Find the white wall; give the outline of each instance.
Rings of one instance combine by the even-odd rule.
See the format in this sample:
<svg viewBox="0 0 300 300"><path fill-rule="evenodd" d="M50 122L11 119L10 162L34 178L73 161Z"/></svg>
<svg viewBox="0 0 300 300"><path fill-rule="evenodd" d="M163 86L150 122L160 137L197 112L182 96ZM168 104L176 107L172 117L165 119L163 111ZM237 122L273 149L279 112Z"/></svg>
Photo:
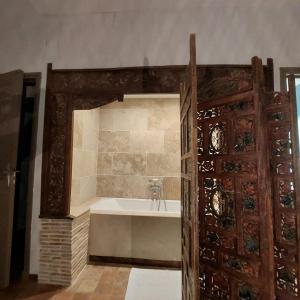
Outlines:
<svg viewBox="0 0 300 300"><path fill-rule="evenodd" d="M282 66L287 67L300 66L300 43L299 39L300 17L300 1L296 0L145 0L12 0L0 0L0 73L19 68L27 72L34 71L42 71L43 75L39 130L38 135L39 145L37 149L34 196L34 204L32 233L31 272L38 273L38 218L40 195L40 183L43 117L46 62L54 62L54 68L119 67L123 66L158 65L186 64L188 60L188 34L194 31L197 35L198 64L236 63L249 63L251 56L257 55L263 58L272 57L275 61L277 87L279 82L278 68Z"/></svg>

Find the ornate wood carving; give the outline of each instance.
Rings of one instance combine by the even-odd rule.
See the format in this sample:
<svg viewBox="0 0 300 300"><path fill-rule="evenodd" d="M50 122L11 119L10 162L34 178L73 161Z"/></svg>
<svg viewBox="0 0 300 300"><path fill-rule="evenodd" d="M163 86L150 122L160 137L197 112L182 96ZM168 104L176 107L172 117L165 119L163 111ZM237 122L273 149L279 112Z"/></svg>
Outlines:
<svg viewBox="0 0 300 300"><path fill-rule="evenodd" d="M235 94L248 91L252 89L253 82L251 69L247 70L243 69L239 70L240 69L230 69L223 73L219 72L219 76L215 76L210 80L205 83L207 84L200 84L198 90L198 99L204 100L221 98Z"/></svg>
<svg viewBox="0 0 300 300"><path fill-rule="evenodd" d="M87 95L92 94L96 95L107 94L111 95L115 92L117 95L145 93L172 93L175 91L179 94L179 86L183 79L184 70L184 66L180 66L164 67L138 67L113 69L79 70L57 71L51 72L51 79L52 83L49 87L52 92L61 93Z"/></svg>
<svg viewBox="0 0 300 300"><path fill-rule="evenodd" d="M179 93L179 88L184 74L183 67L156 67L90 70L53 70L50 64L48 70L46 100L44 135L43 167L41 213L41 217L50 217L54 218L67 217L69 213L72 157L72 114L73 110L95 108L113 101L122 101L124 94L155 93Z"/></svg>
<svg viewBox="0 0 300 300"><path fill-rule="evenodd" d="M65 198L66 198L64 185L66 184L65 175L66 155L65 155L67 135L67 130L68 102L63 94L48 94L47 97L46 111L56 112L54 116L46 114L45 124L44 152L43 196L47 195L47 201L42 202L43 204L41 208L41 215L54 216L66 216L66 203ZM45 172L47 172L47 176L45 176Z"/></svg>
<svg viewBox="0 0 300 300"><path fill-rule="evenodd" d="M266 149L266 132L264 131L262 106L263 98L262 89L264 85L263 72L260 59L253 58L252 75L242 75L241 81L234 76L234 85L231 80L217 86L221 87L229 86L224 90L214 94L214 99L209 93L199 92L204 99L198 99L198 157L199 201L199 249L200 267L199 274L200 298L207 299L274 299L273 275L272 271L273 259L273 248L272 212L270 196L269 170ZM224 93L231 95L223 97Z"/></svg>
<svg viewBox="0 0 300 300"><path fill-rule="evenodd" d="M299 152L297 128L297 115L294 78L290 78L289 82L290 92L286 93L274 93L268 94L265 110L268 124L269 147L272 183L272 192L274 212L274 237L275 279L276 293L277 299L299 299L300 295L300 276L299 272L300 254L300 220L299 175Z"/></svg>
<svg viewBox="0 0 300 300"><path fill-rule="evenodd" d="M180 93L180 84L185 77L185 66L139 67L111 69L79 70L52 70L52 65L48 64L44 134L41 212L41 217L52 217L56 218L67 217L69 213L71 174L72 118L72 111L79 109L92 109L116 100L122 101L124 94L159 93ZM198 84L209 85L209 81L217 77L226 80L229 74L241 72L248 74L252 66L196 66L199 74ZM219 79L221 86L227 85Z"/></svg>
<svg viewBox="0 0 300 300"><path fill-rule="evenodd" d="M198 82L198 101L221 98L239 93L248 91L253 88L253 77L252 69L251 65L217 65L213 66L197 66ZM274 91L273 64L273 60L269 58L267 61L267 65L263 67L264 69L264 75L265 87L267 91Z"/></svg>

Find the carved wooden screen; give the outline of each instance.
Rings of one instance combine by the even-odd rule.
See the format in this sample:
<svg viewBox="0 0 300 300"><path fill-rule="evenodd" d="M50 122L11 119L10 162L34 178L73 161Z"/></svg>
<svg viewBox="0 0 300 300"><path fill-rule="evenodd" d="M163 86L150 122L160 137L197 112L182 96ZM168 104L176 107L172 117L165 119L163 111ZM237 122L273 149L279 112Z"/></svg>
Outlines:
<svg viewBox="0 0 300 300"><path fill-rule="evenodd" d="M299 284L300 276L299 272L300 238L300 212L299 189L299 156L297 126L297 115L295 93L295 84L293 76L289 80L289 85L290 89L289 93L275 93L268 96L265 108L268 124L269 150L271 162L272 192L274 211L274 229L275 281L277 299L299 299L300 295Z"/></svg>
<svg viewBox="0 0 300 300"><path fill-rule="evenodd" d="M269 171L265 130L263 126L262 99L263 73L261 59L253 58L252 63L253 72L250 85L247 91L237 92L233 95L217 99L198 99L198 154L199 204L199 260L199 271L200 299L274 299L272 211L270 194ZM237 81L235 86L245 86Z"/></svg>
<svg viewBox="0 0 300 300"><path fill-rule="evenodd" d="M182 292L183 300L192 300L197 299L198 288L196 287L197 281L197 256L196 247L198 244L198 236L195 223L197 196L197 174L196 170L197 166L197 98L196 56L195 41L195 35L191 35L190 42L190 62L187 68L185 81L181 87L180 107L181 113L181 173L182 225L182 259L183 263L182 270Z"/></svg>

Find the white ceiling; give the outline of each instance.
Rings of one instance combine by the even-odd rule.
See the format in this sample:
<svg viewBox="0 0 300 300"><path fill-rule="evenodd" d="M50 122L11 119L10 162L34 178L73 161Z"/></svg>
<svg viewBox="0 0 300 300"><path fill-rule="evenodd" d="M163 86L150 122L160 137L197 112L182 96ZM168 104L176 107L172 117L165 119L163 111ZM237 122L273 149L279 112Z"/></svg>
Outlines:
<svg viewBox="0 0 300 300"><path fill-rule="evenodd" d="M140 1L132 0L64 0L30 0L34 8L41 14L51 15L56 14L73 14L106 13L116 12L131 11L135 11L157 9L166 9L174 6L179 8L183 8L186 2L190 2L189 5L196 1L192 0L184 0L180 1L176 0L138 0Z"/></svg>
<svg viewBox="0 0 300 300"><path fill-rule="evenodd" d="M229 5L234 7L239 6L254 6L258 8L262 6L269 5L275 6L279 9L285 6L298 5L299 7L300 1L298 0L230 0L232 1L224 0L29 0L37 13L44 15L68 15L112 13L131 11L142 11L157 10L161 11L166 10L175 10L194 9L204 7L219 8L225 5L228 7Z"/></svg>

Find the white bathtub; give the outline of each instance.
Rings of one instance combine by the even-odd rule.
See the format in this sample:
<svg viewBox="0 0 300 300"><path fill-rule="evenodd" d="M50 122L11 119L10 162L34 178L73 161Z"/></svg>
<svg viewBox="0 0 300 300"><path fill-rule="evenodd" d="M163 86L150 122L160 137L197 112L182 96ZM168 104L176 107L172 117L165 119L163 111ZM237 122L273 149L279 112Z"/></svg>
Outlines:
<svg viewBox="0 0 300 300"><path fill-rule="evenodd" d="M90 206L90 222L89 251L90 259L97 257L97 259L113 259L109 262L114 262L115 258L129 259L135 262L141 259L144 261L162 261L168 263L176 262L180 265L181 257L181 230L180 207L180 201L176 200L166 200L166 209L163 201L161 201L159 212L154 201L145 199L107 198L99 198L99 200Z"/></svg>
<svg viewBox="0 0 300 300"><path fill-rule="evenodd" d="M180 201L176 200L160 200L160 206L158 201L153 201L149 199L142 199L120 198L100 198L97 202L90 206L90 213L93 214L118 215L141 216L163 217L167 217L180 218Z"/></svg>

